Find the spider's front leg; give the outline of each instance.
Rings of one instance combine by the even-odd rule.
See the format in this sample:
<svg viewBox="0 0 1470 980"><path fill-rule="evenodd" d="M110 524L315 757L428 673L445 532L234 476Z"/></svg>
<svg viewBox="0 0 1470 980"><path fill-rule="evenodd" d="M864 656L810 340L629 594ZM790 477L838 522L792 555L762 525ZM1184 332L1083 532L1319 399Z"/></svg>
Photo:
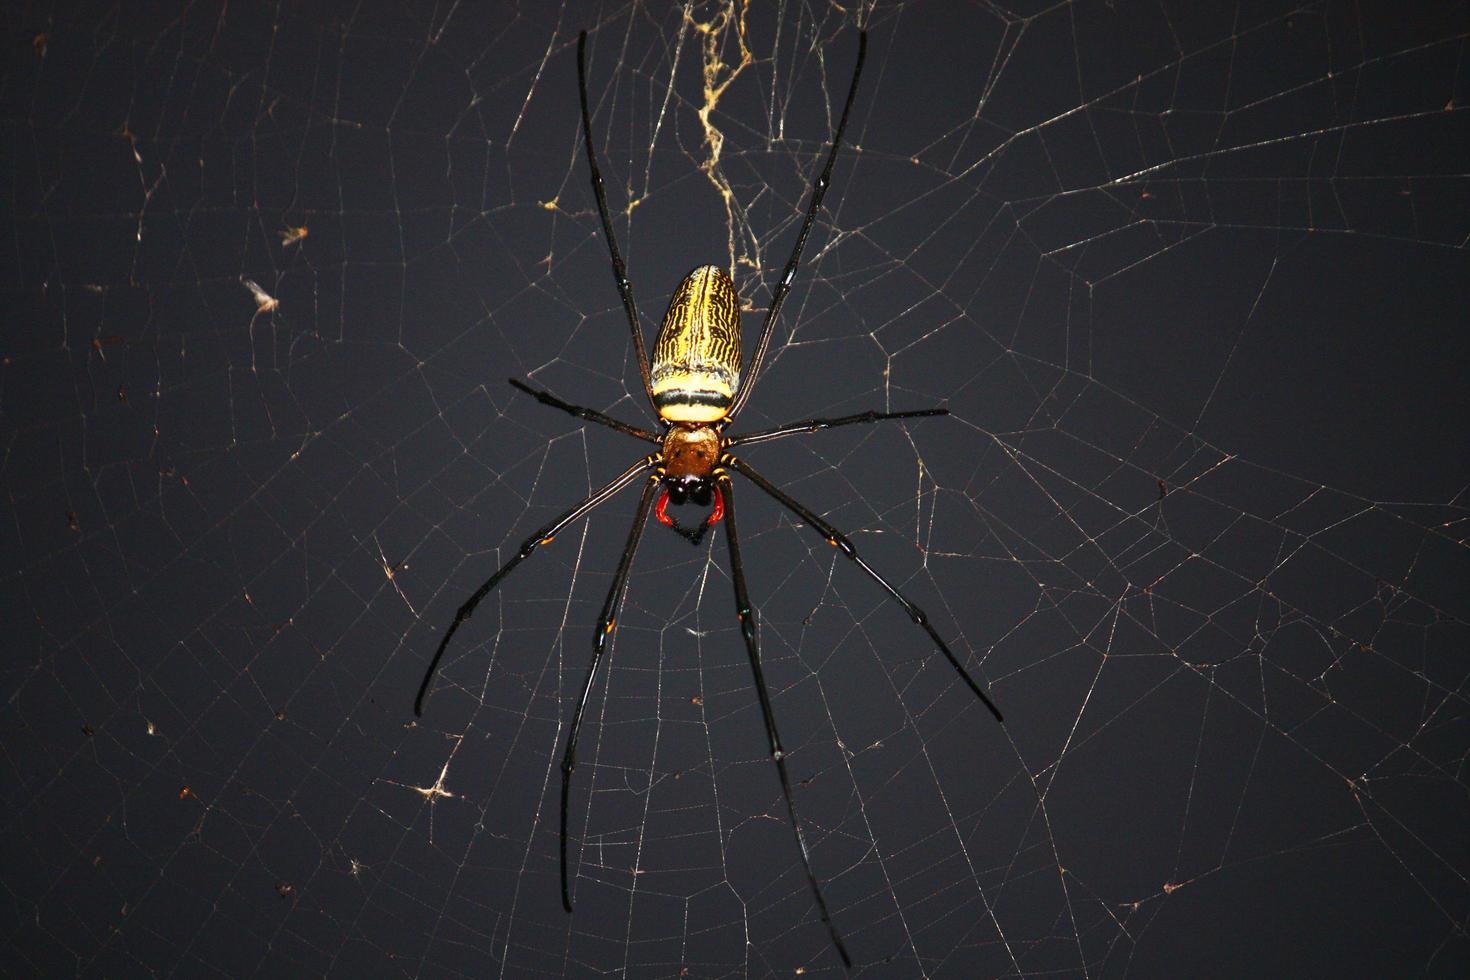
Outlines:
<svg viewBox="0 0 1470 980"><path fill-rule="evenodd" d="M582 718L609 638L615 627L618 613L625 594L632 563L653 504L654 495L660 484L660 475L653 473L645 485L628 538L593 637L593 653L570 724L568 739L562 763L562 782L560 820L560 871L563 906L569 914L573 910L568 881L567 842L570 781L576 766L576 750Z"/></svg>
<svg viewBox="0 0 1470 980"><path fill-rule="evenodd" d="M764 679L758 640L757 613L750 601L741 556L737 530L733 487L728 473L718 468L715 473L716 485L724 493L724 514L737 614L752 670L757 694L767 734L771 756L776 765L790 822L798 845L802 861L819 914L845 966L851 968L852 961L841 936L833 922L812 868L803 829L792 799L789 775L786 767L785 754L776 725L768 689Z"/></svg>
<svg viewBox="0 0 1470 980"><path fill-rule="evenodd" d="M1003 715L979 683L969 674L932 625L924 611L906 597L865 561L845 535L812 511L777 487L747 464L727 453L720 462L740 473L823 535L826 540L873 579L909 616L914 623L922 627L935 645L974 694L999 722L1004 722Z"/></svg>
<svg viewBox="0 0 1470 980"><path fill-rule="evenodd" d="M457 610L455 617L438 646L422 680L414 702L415 715L421 717L430 687L440 662L450 642L463 622L472 616L481 601L495 589L504 578L541 545L548 543L562 530L635 481L639 475L655 467L661 458L656 454L650 454L526 539L516 554L502 564Z"/></svg>

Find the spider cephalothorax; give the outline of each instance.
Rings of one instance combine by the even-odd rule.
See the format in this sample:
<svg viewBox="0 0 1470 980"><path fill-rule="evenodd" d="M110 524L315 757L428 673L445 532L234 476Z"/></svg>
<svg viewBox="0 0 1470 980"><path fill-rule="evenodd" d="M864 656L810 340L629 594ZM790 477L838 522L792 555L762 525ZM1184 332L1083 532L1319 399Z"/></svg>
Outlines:
<svg viewBox="0 0 1470 980"><path fill-rule="evenodd" d="M655 508L655 518L697 545L707 530L722 519L724 514L723 496L715 482L718 461L721 449L721 440L716 424L679 421L671 423L663 441L662 461L656 471L664 488ZM689 503L699 507L712 507L707 518L693 528L686 528L667 512L671 503L677 507ZM661 340L673 316L673 304L660 334Z"/></svg>
<svg viewBox="0 0 1470 980"><path fill-rule="evenodd" d="M793 513L879 585L920 626L973 693L1000 720L1001 714L945 643L924 613L860 557L851 542L826 520L778 488L732 452L735 448L835 426L948 414L941 408L811 419L730 437L723 433L749 397L829 181L856 92L866 50L866 34L861 32L856 67L824 168L814 182L811 201L791 255L775 287L748 368L743 377L739 305L733 282L723 270L709 265L697 267L676 288L649 360L625 267L618 248L593 145L585 72L586 32L578 42L578 75L585 145L602 227L610 249L615 281L627 316L645 391L665 430L662 436L512 379L512 385L548 405L653 444L659 448L528 538L515 553L461 605L427 669L414 706L419 715L437 667L455 631L511 570L563 529L641 478L645 478L637 512L593 636L593 654L572 715L562 764L560 857L562 900L567 912L572 910L567 854L569 796L581 721L625 592L633 559L650 514L697 544L705 531L724 519L736 608L767 735L795 837L817 909L844 964L852 964L811 867L802 825L791 799L790 778L762 668L755 609L749 600L739 542L731 471L738 473ZM707 518L691 531L666 513L670 503L711 507Z"/></svg>
<svg viewBox="0 0 1470 980"><path fill-rule="evenodd" d="M709 480L713 475L720 454L721 442L717 429L712 425L693 423L673 423L662 441L662 474L668 477L670 482L679 482L692 489L696 483Z"/></svg>

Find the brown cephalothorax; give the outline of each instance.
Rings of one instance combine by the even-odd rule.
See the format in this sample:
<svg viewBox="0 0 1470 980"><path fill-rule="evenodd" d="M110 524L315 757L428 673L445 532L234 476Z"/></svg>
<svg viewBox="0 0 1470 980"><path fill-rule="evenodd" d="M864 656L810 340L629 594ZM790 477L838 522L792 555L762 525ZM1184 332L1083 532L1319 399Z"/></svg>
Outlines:
<svg viewBox="0 0 1470 980"><path fill-rule="evenodd" d="M708 479L718 459L720 450L720 439L714 427L700 424L675 423L664 438L662 455L666 476L676 479L692 478L700 480Z"/></svg>
<svg viewBox="0 0 1470 980"><path fill-rule="evenodd" d="M850 968L852 961L831 916L809 859L803 828L791 796L791 781L762 668L756 611L748 594L736 525L733 474L738 474L795 515L884 590L926 634L972 692L1000 721L1000 712L940 636L923 611L858 555L851 541L815 511L795 500L731 451L737 448L837 426L947 415L947 408L894 412L871 411L839 417L810 419L732 436L723 434L749 398L832 174L857 89L866 50L866 33L860 33L857 61L827 159L812 188L812 198L786 266L773 287L767 312L743 378L739 304L734 284L724 271L711 265L695 268L678 287L657 338L651 366L630 285L618 247L594 148L585 68L586 32L578 39L577 60L583 134L594 194L645 391L663 429L662 434L618 420L596 409L575 405L512 378L511 384L544 404L659 447L528 538L460 608L440 642L420 685L414 711L420 715L438 664L455 633L507 574L558 533L622 490L643 480L638 508L593 636L593 655L571 717L561 768L560 859L562 901L567 913L572 911L568 855L568 808L580 726L608 639L613 633L643 529L652 517L698 546L705 531L723 520L740 632L751 664L771 757L777 768L787 811L816 908L843 963ZM666 512L669 504L711 508L696 528L685 528Z"/></svg>

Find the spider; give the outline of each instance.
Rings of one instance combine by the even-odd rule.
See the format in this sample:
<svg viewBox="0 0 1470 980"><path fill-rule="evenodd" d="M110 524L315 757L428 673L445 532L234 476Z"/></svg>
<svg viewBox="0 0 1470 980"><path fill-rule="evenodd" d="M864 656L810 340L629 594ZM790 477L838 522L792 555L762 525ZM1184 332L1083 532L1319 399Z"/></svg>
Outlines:
<svg viewBox="0 0 1470 980"><path fill-rule="evenodd" d="M852 966L848 950L831 917L811 864L802 824L794 807L786 760L762 670L756 612L749 598L738 539L732 470L798 516L875 582L920 626L977 698L999 722L1003 716L980 685L967 672L921 610L860 557L850 540L816 513L787 494L730 451L736 448L842 425L947 415L945 408L813 418L730 437L725 431L749 398L830 179L857 90L866 52L866 32L860 32L857 58L844 107L792 253L775 288L742 385L739 303L732 281L723 270L706 264L690 272L675 290L649 360L632 291L617 244L592 138L585 65L586 31L578 39L578 77L582 128L593 190L646 393L663 429L659 434L566 401L512 378L509 384L546 405L656 445L657 449L530 536L460 607L429 664L415 700L415 714L420 716L439 662L459 627L514 568L563 530L641 478L645 480L633 522L594 633L593 654L573 712L561 767L560 870L562 903L569 914L573 909L568 881L567 834L570 787L582 717L625 593L632 562L650 515L697 545L707 529L724 522L738 619L786 809L817 910L845 966ZM666 511L670 502L712 508L696 528L683 527Z"/></svg>

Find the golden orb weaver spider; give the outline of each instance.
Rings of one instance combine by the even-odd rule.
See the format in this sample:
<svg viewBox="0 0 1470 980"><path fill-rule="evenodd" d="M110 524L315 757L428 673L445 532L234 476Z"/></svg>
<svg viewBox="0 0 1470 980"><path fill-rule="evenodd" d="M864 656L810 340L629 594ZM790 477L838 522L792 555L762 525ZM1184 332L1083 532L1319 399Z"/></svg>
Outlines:
<svg viewBox="0 0 1470 980"><path fill-rule="evenodd" d="M429 664L415 700L415 714L420 716L438 665L455 632L492 590L539 546L646 474L647 478L630 531L594 634L592 657L571 720L561 768L560 863L562 902L568 914L572 911L567 869L567 831L570 785L582 717L625 592L632 562L650 514L697 545L707 529L724 521L737 614L787 811L818 912L845 966L852 960L832 919L812 868L801 822L794 807L785 759L761 665L756 612L749 599L737 535L735 503L730 471L737 472L804 521L875 581L925 632L969 688L999 722L1003 716L978 683L966 671L921 610L862 559L847 537L728 451L734 448L843 425L949 414L945 408L809 419L731 437L724 432L748 399L830 179L856 93L866 53L866 31L860 32L857 58L844 107L792 253L773 292L743 386L741 380L742 349L738 300L732 280L714 265L695 268L677 287L657 336L650 365L632 292L616 241L592 139L585 67L586 31L578 39L578 81L585 148L602 227L609 246L615 283L627 316L645 391L665 431L662 435L571 403L512 378L510 384L542 403L660 447L532 535L460 607ZM708 517L695 529L684 528L666 513L669 502L712 506ZM655 506L654 493L664 489Z"/></svg>

